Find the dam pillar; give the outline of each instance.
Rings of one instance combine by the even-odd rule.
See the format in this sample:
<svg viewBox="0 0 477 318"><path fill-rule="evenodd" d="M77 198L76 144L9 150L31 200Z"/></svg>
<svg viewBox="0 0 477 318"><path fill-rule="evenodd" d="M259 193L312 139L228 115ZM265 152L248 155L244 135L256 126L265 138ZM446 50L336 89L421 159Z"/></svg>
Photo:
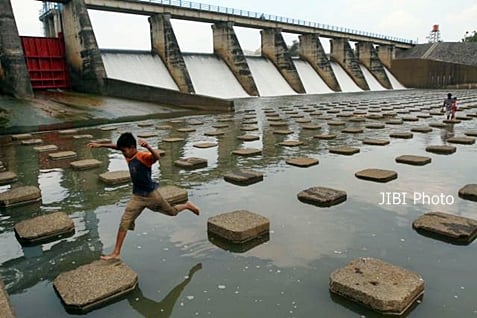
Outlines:
<svg viewBox="0 0 477 318"><path fill-rule="evenodd" d="M89 16L84 0L71 0L63 5L63 24L65 47L65 53L70 75L72 87L79 91L101 94L105 92L105 81L106 73L105 69Z"/></svg>
<svg viewBox="0 0 477 318"><path fill-rule="evenodd" d="M379 58L376 50L371 42L358 42L356 45L357 56L359 60L372 74L379 82L384 88L389 89L393 89L389 79Z"/></svg>
<svg viewBox="0 0 477 318"><path fill-rule="evenodd" d="M317 72L331 90L336 91L341 91L341 89L333 70L324 50L317 34L304 34L299 36L300 44L300 49L299 53L301 58L309 63L313 68Z"/></svg>
<svg viewBox="0 0 477 318"><path fill-rule="evenodd" d="M330 40L331 48L331 58L340 65L360 88L364 90L369 90L369 86L365 79L364 75L360 67L357 59L347 39L341 38L335 38Z"/></svg>
<svg viewBox="0 0 477 318"><path fill-rule="evenodd" d="M246 59L239 42L234 31L232 22L218 22L212 25L213 33L213 37L214 53L223 59L239 82L247 93L252 96L258 96L259 94L256 84L252 75Z"/></svg>
<svg viewBox="0 0 477 318"><path fill-rule="evenodd" d="M191 78L189 74L170 21L170 15L166 14L157 14L149 17L151 41L151 49L153 54L159 55L181 92L188 93L195 93Z"/></svg>
<svg viewBox="0 0 477 318"><path fill-rule="evenodd" d="M377 48L377 53L378 57L383 65L388 69L390 70L392 65L392 61L395 57L395 51L394 46L388 45L379 45Z"/></svg>
<svg viewBox="0 0 477 318"><path fill-rule="evenodd" d="M282 75L292 88L292 89L298 93L306 93L305 89L294 64L282 35L280 29L265 29L261 31L261 47L262 55L270 60L277 68Z"/></svg>
<svg viewBox="0 0 477 318"><path fill-rule="evenodd" d="M0 0L0 74L0 92L20 98L24 98L33 97L33 91L25 61L24 54L13 12L10 0Z"/></svg>

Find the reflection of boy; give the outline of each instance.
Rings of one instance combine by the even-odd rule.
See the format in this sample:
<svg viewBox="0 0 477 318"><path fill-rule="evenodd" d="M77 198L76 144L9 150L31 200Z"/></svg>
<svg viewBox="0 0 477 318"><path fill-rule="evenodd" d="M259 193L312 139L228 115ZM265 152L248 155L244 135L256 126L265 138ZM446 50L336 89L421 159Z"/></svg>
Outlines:
<svg viewBox="0 0 477 318"><path fill-rule="evenodd" d="M145 208L161 212L167 215L174 216L183 210L187 209L199 216L199 208L189 201L184 204L180 204L172 206L161 196L158 190L158 184L152 180L152 174L151 167L160 157L159 152L151 147L145 140L139 139L139 144L150 152L138 151L135 138L131 133L123 133L119 138L116 144L89 143L88 146L92 148L107 148L120 150L126 159L129 169L133 186L133 194L127 205L122 217L117 235L115 247L112 253L105 256L101 256L101 259L119 259L122 246L128 230L134 230L135 226L135 220Z"/></svg>
<svg viewBox="0 0 477 318"><path fill-rule="evenodd" d="M448 92L447 97L444 101L443 106L444 111L445 109L446 115L446 119L450 119L451 113L451 107L453 99L452 98L452 94Z"/></svg>

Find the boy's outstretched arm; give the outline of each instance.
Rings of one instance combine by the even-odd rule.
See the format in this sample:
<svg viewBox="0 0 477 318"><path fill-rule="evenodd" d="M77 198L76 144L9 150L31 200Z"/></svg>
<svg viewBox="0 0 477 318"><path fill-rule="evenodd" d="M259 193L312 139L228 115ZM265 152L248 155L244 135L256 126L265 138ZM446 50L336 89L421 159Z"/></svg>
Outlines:
<svg viewBox="0 0 477 318"><path fill-rule="evenodd" d="M108 148L116 150L118 149L116 145L115 144L101 143L100 143L91 142L86 145L90 148Z"/></svg>
<svg viewBox="0 0 477 318"><path fill-rule="evenodd" d="M161 155L160 154L157 149L152 148L147 141L142 139L138 139L138 141L139 145L147 149L152 154L155 159L155 160L159 160Z"/></svg>

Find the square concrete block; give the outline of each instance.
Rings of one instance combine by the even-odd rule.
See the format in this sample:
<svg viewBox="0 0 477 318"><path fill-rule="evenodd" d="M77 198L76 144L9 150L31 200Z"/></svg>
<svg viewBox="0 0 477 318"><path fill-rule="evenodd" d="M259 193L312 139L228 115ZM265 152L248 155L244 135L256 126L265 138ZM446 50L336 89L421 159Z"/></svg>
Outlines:
<svg viewBox="0 0 477 318"><path fill-rule="evenodd" d="M310 124L304 124L306 125L301 125L301 128L305 130L320 130L322 127L320 125Z"/></svg>
<svg viewBox="0 0 477 318"><path fill-rule="evenodd" d="M245 141L253 141L258 140L261 138L258 136L249 134L245 134L245 135L238 136L237 139Z"/></svg>
<svg viewBox="0 0 477 318"><path fill-rule="evenodd" d="M196 129L191 127L185 127L183 128L178 128L177 131L179 132L183 132L187 133L188 132L192 132L196 131Z"/></svg>
<svg viewBox="0 0 477 318"><path fill-rule="evenodd" d="M76 152L72 151L64 151L60 152L52 153L49 154L49 158L52 160L59 160L76 158L77 156Z"/></svg>
<svg viewBox="0 0 477 318"><path fill-rule="evenodd" d="M68 129L66 130L61 130L57 132L61 135L77 134L78 132L78 130L76 129Z"/></svg>
<svg viewBox="0 0 477 318"><path fill-rule="evenodd" d="M359 258L353 260L346 266L331 273L329 285L330 292L337 294L355 302L360 303L370 308L383 314L399 315L403 314L415 304L417 300L421 298L424 292L424 281L419 274L401 267L390 264L374 258Z"/></svg>
<svg viewBox="0 0 477 318"><path fill-rule="evenodd" d="M175 186L162 186L158 188L158 190L162 197L172 205L187 202L188 198L188 194L186 190Z"/></svg>
<svg viewBox="0 0 477 318"><path fill-rule="evenodd" d="M433 145L426 147L426 151L431 153L447 155L452 154L456 152L456 148L455 146L443 145Z"/></svg>
<svg viewBox="0 0 477 318"><path fill-rule="evenodd" d="M360 149L358 148L346 146L339 146L337 147L333 147L329 149L330 154L331 153L345 155L352 155L360 152Z"/></svg>
<svg viewBox="0 0 477 318"><path fill-rule="evenodd" d="M71 218L66 214L62 212L57 212L40 216L17 223L14 227L16 235L20 243L25 244L39 244L51 241L57 238L73 235L75 231L75 227Z"/></svg>
<svg viewBox="0 0 477 318"><path fill-rule="evenodd" d="M207 224L207 228L208 232L212 233L229 241L235 243L244 243L265 234L269 233L270 223L267 218L252 212L243 210L236 211L225 213L209 218Z"/></svg>
<svg viewBox="0 0 477 318"><path fill-rule="evenodd" d="M427 127L423 126L425 127L413 127L411 128L411 132L426 133L428 133L432 131L433 129L431 127Z"/></svg>
<svg viewBox="0 0 477 318"><path fill-rule="evenodd" d="M398 157L395 159L396 162L405 164L421 166L431 163L432 159L429 157L423 156L407 155L403 155Z"/></svg>
<svg viewBox="0 0 477 318"><path fill-rule="evenodd" d="M433 122L435 123L429 123L429 126L435 128L446 128L447 126L446 124L438 122Z"/></svg>
<svg viewBox="0 0 477 318"><path fill-rule="evenodd" d="M193 146L193 147L202 149L207 148L209 148L216 147L218 144L214 142L203 142L199 143L195 143Z"/></svg>
<svg viewBox="0 0 477 318"><path fill-rule="evenodd" d="M462 136L463 137L451 137L447 139L447 142L452 143L459 144L463 144L470 145L475 143L475 138L470 137L466 137Z"/></svg>
<svg viewBox="0 0 477 318"><path fill-rule="evenodd" d="M373 145L382 146L387 145L391 142L388 140L384 139L366 138L361 142L364 144L369 145Z"/></svg>
<svg viewBox="0 0 477 318"><path fill-rule="evenodd" d="M300 201L311 204L321 207L329 207L346 201L347 197L347 192L330 188L322 187L312 187L307 189L300 192L297 196Z"/></svg>
<svg viewBox="0 0 477 318"><path fill-rule="evenodd" d="M293 131L289 130L275 130L274 129L273 134L282 135L286 135L293 134Z"/></svg>
<svg viewBox="0 0 477 318"><path fill-rule="evenodd" d="M385 124L379 123L372 123L365 125L365 128L370 129L381 129L385 128Z"/></svg>
<svg viewBox="0 0 477 318"><path fill-rule="evenodd" d="M337 135L333 134L319 134L321 135L317 135L313 136L313 138L318 139L328 140L333 139L337 137Z"/></svg>
<svg viewBox="0 0 477 318"><path fill-rule="evenodd" d="M39 152L41 152L56 151L58 148L58 146L54 145L44 145L40 146L37 146L33 148L35 150Z"/></svg>
<svg viewBox="0 0 477 318"><path fill-rule="evenodd" d="M477 201L477 184L468 184L466 185L458 191L459 198L460 197L464 199L473 201Z"/></svg>
<svg viewBox="0 0 477 318"><path fill-rule="evenodd" d="M37 202L41 200L41 193L40 189L34 186L26 186L22 187L17 187L2 193L0 193L0 207L9 207L19 205L23 205L32 203Z"/></svg>
<svg viewBox="0 0 477 318"><path fill-rule="evenodd" d="M85 313L118 299L135 289L138 281L138 275L125 264L120 261L94 261L96 262L81 266L74 270L62 273L56 277L53 283L55 289L62 301L67 311L71 313Z"/></svg>
<svg viewBox="0 0 477 318"><path fill-rule="evenodd" d="M409 132L394 132L389 135L392 138L409 139L413 138L413 134Z"/></svg>
<svg viewBox="0 0 477 318"><path fill-rule="evenodd" d="M2 280L0 278L0 317L5 318L15 318L15 314L7 293L5 289L5 287Z"/></svg>
<svg viewBox="0 0 477 318"><path fill-rule="evenodd" d="M194 169L198 169L202 168L207 167L208 162L207 159L200 158L196 157L191 157L187 158L184 158L177 160L173 163L177 166L186 169L190 169L190 170Z"/></svg>
<svg viewBox="0 0 477 318"><path fill-rule="evenodd" d="M205 136L209 136L213 137L216 136L222 136L226 133L225 132L220 130L215 130L217 131L209 131L204 133Z"/></svg>
<svg viewBox="0 0 477 318"><path fill-rule="evenodd" d="M11 139L14 140L21 140L32 139L32 135L28 133L24 133L26 134L16 134L11 136Z"/></svg>
<svg viewBox="0 0 477 318"><path fill-rule="evenodd" d="M464 133L466 136L475 137L477 137L477 131L468 131Z"/></svg>
<svg viewBox="0 0 477 318"><path fill-rule="evenodd" d="M415 230L424 235L433 237L433 236L446 242L457 244L469 244L474 240L477 235L477 220L440 212L431 212L423 215L414 221L412 225Z"/></svg>
<svg viewBox="0 0 477 318"><path fill-rule="evenodd" d="M27 140L22 140L21 143L23 145L35 145L43 143L43 140L41 139L25 139Z"/></svg>
<svg viewBox="0 0 477 318"><path fill-rule="evenodd" d="M120 171L116 171L106 172L99 175L99 179L103 182L107 184L113 185L125 183L130 181L131 180L130 173L128 170L118 170Z"/></svg>
<svg viewBox="0 0 477 318"><path fill-rule="evenodd" d="M76 139L91 139L94 137L90 134L82 134L80 135L74 135L73 138Z"/></svg>
<svg viewBox="0 0 477 318"><path fill-rule="evenodd" d="M100 166L101 165L101 161L94 159L83 159L85 160L74 161L70 163L70 165L73 169L78 170L84 170L96 168Z"/></svg>
<svg viewBox="0 0 477 318"><path fill-rule="evenodd" d="M280 142L279 145L289 147L296 147L304 144L302 143L304 142L297 140L285 140L287 141Z"/></svg>
<svg viewBox="0 0 477 318"><path fill-rule="evenodd" d="M298 157L296 158L291 158L286 160L286 163L290 165L301 167L308 167L319 164L319 160L317 159L306 157Z"/></svg>
<svg viewBox="0 0 477 318"><path fill-rule="evenodd" d="M231 183L239 185L250 185L258 182L263 181L263 174L259 172L252 170L242 169L238 169L240 170L235 170L225 175L224 176L224 180Z"/></svg>
<svg viewBox="0 0 477 318"><path fill-rule="evenodd" d="M260 149L248 148L242 148L244 149L239 149L232 151L232 155L233 154L241 156L253 156L262 154L262 152Z"/></svg>
<svg viewBox="0 0 477 318"><path fill-rule="evenodd" d="M355 173L355 176L360 179L372 181L385 183L398 178L396 177L398 176L396 172L391 170L377 169L364 169L366 170L362 170Z"/></svg>
<svg viewBox="0 0 477 318"><path fill-rule="evenodd" d="M16 181L17 180L17 176L14 172L8 171L4 171L6 172L0 172L0 185L4 185L12 183Z"/></svg>
<svg viewBox="0 0 477 318"><path fill-rule="evenodd" d="M362 133L364 130L362 128L348 127L350 128L346 128L340 131L343 133L347 133L354 134Z"/></svg>
<svg viewBox="0 0 477 318"><path fill-rule="evenodd" d="M165 142L170 143L181 142L185 140L184 138L176 138L178 137L174 138L172 137L170 138L163 138L162 141Z"/></svg>

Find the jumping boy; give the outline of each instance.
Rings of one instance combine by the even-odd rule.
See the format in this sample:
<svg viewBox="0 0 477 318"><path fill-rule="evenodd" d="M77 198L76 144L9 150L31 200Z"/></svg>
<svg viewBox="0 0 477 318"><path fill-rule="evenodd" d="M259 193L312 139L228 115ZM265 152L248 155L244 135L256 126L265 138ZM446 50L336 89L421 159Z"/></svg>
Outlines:
<svg viewBox="0 0 477 318"><path fill-rule="evenodd" d="M149 151L138 151L135 137L130 133L122 133L115 144L88 143L88 147L93 148L109 148L121 151L127 161L133 185L133 194L126 207L121 219L114 249L111 254L101 256L102 260L115 259L119 259L122 246L128 230L134 230L135 226L135 220L146 207L154 211L162 212L167 215L175 216L180 212L187 209L193 212L194 214L199 215L199 208L189 201L184 204L180 204L172 206L161 196L158 190L158 184L152 180L151 173L151 166L160 158L160 154L157 150L152 148L145 140L138 139L138 144Z"/></svg>

